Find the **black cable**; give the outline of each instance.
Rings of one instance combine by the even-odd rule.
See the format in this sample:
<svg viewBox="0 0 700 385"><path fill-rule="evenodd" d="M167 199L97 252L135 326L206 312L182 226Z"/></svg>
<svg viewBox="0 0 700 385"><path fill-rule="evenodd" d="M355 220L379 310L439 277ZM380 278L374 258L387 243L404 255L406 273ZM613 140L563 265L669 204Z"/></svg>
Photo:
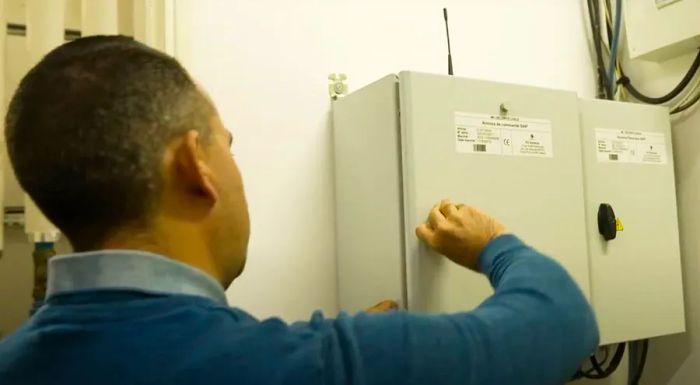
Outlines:
<svg viewBox="0 0 700 385"><path fill-rule="evenodd" d="M603 359L604 360L599 361L597 360L597 356L595 355L588 359L593 367L584 373L584 377L588 378L592 378L590 376L594 373L604 373L604 370L600 367L603 365L607 363L609 356L609 351L606 346L606 354ZM596 358L592 361L591 358Z"/></svg>
<svg viewBox="0 0 700 385"><path fill-rule="evenodd" d="M596 373L600 376L603 376L606 372L607 371L602 368L602 363L599 363L595 357L594 356L589 358L589 360L592 366L592 371Z"/></svg>
<svg viewBox="0 0 700 385"><path fill-rule="evenodd" d="M612 46L612 42L613 38L612 33L612 26L608 20L607 16L606 19L606 30L608 45L610 47ZM612 8L611 1L609 0L605 0L605 4L606 10L608 15L612 15Z"/></svg>
<svg viewBox="0 0 700 385"><path fill-rule="evenodd" d="M700 89L693 99L689 100L686 104L679 106L673 110L672 109L671 114L677 114L686 110L690 108L694 105L700 102Z"/></svg>
<svg viewBox="0 0 700 385"><path fill-rule="evenodd" d="M593 39L597 66L598 80L598 98L606 99L610 99L607 76L605 72L605 66L602 55L602 47L600 33L600 25L599 14L600 10L598 0L587 0L589 17Z"/></svg>
<svg viewBox="0 0 700 385"><path fill-rule="evenodd" d="M603 25L607 20L604 16L601 20L601 11L600 0L593 0L595 11L596 22L595 23L597 31L597 35L599 42L598 54L599 66L605 87L604 97L609 100L613 100L615 92L611 90L613 89L611 82L614 81L608 77L608 71L607 62L603 50L603 39L602 41ZM608 47L612 48L612 27L605 28L607 35L610 35L608 39ZM611 55L612 52L608 51Z"/></svg>
<svg viewBox="0 0 700 385"><path fill-rule="evenodd" d="M643 94L633 86L630 79L622 72L618 83L624 86L630 93L633 96L637 99L645 103L652 104L661 104L669 101L681 94L698 72L700 68L700 49L690 68L678 85L669 93L660 97L650 97Z"/></svg>
<svg viewBox="0 0 700 385"><path fill-rule="evenodd" d="M585 377L588 375L590 375L595 372L595 368L591 368L585 371L583 371L580 367L572 378L572 380L577 380ZM603 348L605 354L603 358L600 362L600 363L604 364L608 362L609 356L610 356L608 347L607 346Z"/></svg>
<svg viewBox="0 0 700 385"><path fill-rule="evenodd" d="M611 80L607 76L607 70L605 62L605 58L603 53L602 42L600 37L602 32L602 26L600 16L600 7L599 0L593 0L594 7L595 11L595 19L596 37L598 38L597 57L599 72L599 76L602 80L603 88L603 98L608 99L613 99L613 95L610 91L611 88L610 85Z"/></svg>
<svg viewBox="0 0 700 385"><path fill-rule="evenodd" d="M606 11L606 15L612 15L612 4L610 0L605 0L604 3ZM608 22L608 18L606 16L607 33L608 42L610 43L612 40L611 24Z"/></svg>
<svg viewBox="0 0 700 385"><path fill-rule="evenodd" d="M609 17L605 17L606 33L608 46L612 50L613 42L613 25L611 24L612 14L612 7L611 0L605 0L604 5L605 3L606 16L609 15ZM616 61L615 65L619 67L621 77L625 75L622 72L621 64L617 64L622 61L618 58ZM611 99L614 99L614 93L611 97ZM615 83L620 84L620 80ZM607 79L610 81L612 79Z"/></svg>
<svg viewBox="0 0 700 385"><path fill-rule="evenodd" d="M580 380L579 379L585 378L592 373L593 373L593 369L590 369L586 371L583 371L583 370L579 368L572 378L571 377L570 381Z"/></svg>
<svg viewBox="0 0 700 385"><path fill-rule="evenodd" d="M587 374L583 377L591 379L603 379L608 377L614 373L617 369L624 356L625 349L626 345L625 343L620 343L617 348L612 358L610 363L607 368L603 369L600 362L599 363L595 356L591 356L590 359L591 364L593 365L594 373L590 374Z"/></svg>
<svg viewBox="0 0 700 385"><path fill-rule="evenodd" d="M610 356L610 352L608 347L606 345L603 349L604 353L603 359L598 362L602 364L608 363L607 362Z"/></svg>
<svg viewBox="0 0 700 385"><path fill-rule="evenodd" d="M649 104L662 104L671 100L679 95L688 85L694 76L700 70L700 50L698 55L689 70L681 81L669 94L656 98L646 96L633 86L631 79L628 77L620 67L621 76L617 83L624 86L636 99ZM700 101L700 93L686 104L678 107L670 112L672 114L681 113ZM606 28L608 44L612 45L612 26L606 17ZM605 0L606 13L612 15L612 6L610 0Z"/></svg>
<svg viewBox="0 0 700 385"><path fill-rule="evenodd" d="M642 340L642 351L640 359L638 366L637 373L635 373L630 385L638 385L640 380L643 373L646 362L649 345L649 340Z"/></svg>

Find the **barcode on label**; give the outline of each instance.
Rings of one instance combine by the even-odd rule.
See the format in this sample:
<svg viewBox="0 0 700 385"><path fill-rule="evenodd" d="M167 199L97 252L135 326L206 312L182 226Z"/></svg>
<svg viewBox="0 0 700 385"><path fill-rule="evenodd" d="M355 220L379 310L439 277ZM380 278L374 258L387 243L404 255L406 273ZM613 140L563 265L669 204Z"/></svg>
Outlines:
<svg viewBox="0 0 700 385"><path fill-rule="evenodd" d="M473 147L475 152L486 152L487 150L486 145L484 144L474 144L474 146Z"/></svg>
<svg viewBox="0 0 700 385"><path fill-rule="evenodd" d="M618 154L609 154L609 160L612 161L618 161Z"/></svg>

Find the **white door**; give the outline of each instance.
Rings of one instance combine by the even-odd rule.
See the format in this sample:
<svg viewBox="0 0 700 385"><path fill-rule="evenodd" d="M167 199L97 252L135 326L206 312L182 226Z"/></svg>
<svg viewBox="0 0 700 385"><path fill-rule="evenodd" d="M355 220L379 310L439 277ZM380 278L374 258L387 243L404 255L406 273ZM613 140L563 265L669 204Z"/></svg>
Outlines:
<svg viewBox="0 0 700 385"><path fill-rule="evenodd" d="M419 243L414 234L415 226L425 220L431 206L444 197L479 207L498 218L514 233L530 244L560 261L576 280L587 295L589 291L589 277L584 207L581 145L577 98L574 93L435 75L406 72L400 74L400 90L401 104L408 305L411 310L434 312L452 312L472 309L492 293L487 279L428 252Z"/></svg>

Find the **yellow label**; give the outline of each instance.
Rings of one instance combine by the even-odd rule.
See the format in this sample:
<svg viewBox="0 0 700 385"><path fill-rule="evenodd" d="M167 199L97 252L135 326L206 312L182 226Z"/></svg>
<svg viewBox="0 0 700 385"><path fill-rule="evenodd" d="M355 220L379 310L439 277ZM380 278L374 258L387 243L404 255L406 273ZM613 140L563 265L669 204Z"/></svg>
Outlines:
<svg viewBox="0 0 700 385"><path fill-rule="evenodd" d="M622 219L616 218L616 227L617 231L624 231L624 226L621 220Z"/></svg>

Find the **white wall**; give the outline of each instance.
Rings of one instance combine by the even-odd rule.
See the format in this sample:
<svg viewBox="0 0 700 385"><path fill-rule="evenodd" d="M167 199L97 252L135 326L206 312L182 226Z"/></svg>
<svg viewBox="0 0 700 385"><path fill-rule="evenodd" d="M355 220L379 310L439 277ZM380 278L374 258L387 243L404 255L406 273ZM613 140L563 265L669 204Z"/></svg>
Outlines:
<svg viewBox="0 0 700 385"><path fill-rule="evenodd" d="M466 1L410 1L272 0L254 1L176 0L176 54L211 93L235 137L234 150L246 180L253 227L248 270L229 292L230 302L260 316L278 315L290 320L306 318L314 308L333 314L337 310L335 265L331 135L326 75L333 72L346 72L353 90L389 73L406 69L442 73L447 70L441 6L449 6L455 71L462 76L573 90L585 97L594 96L594 78L585 38L579 1L539 0ZM689 333L653 340L643 384L691 384L700 379L700 289L697 277L700 261L700 167L700 113L676 124L674 134ZM692 54L660 65L636 62L627 64L628 71L640 88L657 95L667 92L688 68ZM617 375L597 384L626 384L624 363Z"/></svg>

